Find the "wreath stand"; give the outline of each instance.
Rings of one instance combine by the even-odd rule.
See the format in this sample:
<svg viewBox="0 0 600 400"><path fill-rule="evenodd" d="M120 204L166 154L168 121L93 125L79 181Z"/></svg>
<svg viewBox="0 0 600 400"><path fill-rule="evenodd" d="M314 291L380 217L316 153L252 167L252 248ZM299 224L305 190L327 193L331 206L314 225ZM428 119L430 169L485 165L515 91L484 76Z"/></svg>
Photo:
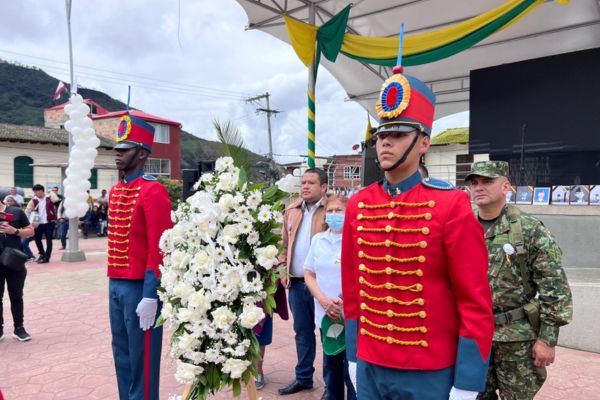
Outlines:
<svg viewBox="0 0 600 400"><path fill-rule="evenodd" d="M255 384L254 379L251 378L246 386L247 396L248 400L260 400L263 398L259 398ZM189 394L191 390L191 385L186 385L184 389L183 395L183 399L186 400L186 399Z"/></svg>

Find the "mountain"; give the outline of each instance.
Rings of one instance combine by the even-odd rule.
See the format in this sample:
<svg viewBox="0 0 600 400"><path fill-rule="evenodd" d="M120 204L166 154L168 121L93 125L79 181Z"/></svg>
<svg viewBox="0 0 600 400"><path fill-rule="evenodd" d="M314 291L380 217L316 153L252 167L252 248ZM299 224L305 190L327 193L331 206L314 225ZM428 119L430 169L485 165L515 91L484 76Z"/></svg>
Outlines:
<svg viewBox="0 0 600 400"><path fill-rule="evenodd" d="M26 67L0 60L0 123L40 126L44 126L43 109L67 101L68 97L65 91L58 101L54 102L52 98L59 81L42 70L37 68ZM196 169L199 161L204 160L213 160L222 155L221 143L199 138L188 132L181 130L182 169ZM79 88L78 92L85 98L92 99L109 111L116 111L125 109L126 105L102 92L83 88ZM264 157L249 151L249 158L251 165L255 166L258 161L267 161ZM252 179L256 180L261 178L257 168L253 167L250 173Z"/></svg>

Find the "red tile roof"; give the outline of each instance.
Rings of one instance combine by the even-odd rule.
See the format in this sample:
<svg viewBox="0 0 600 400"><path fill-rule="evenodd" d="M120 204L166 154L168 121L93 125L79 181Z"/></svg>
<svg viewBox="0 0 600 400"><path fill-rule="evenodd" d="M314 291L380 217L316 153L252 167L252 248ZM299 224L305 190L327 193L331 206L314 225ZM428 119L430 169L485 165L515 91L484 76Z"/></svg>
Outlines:
<svg viewBox="0 0 600 400"><path fill-rule="evenodd" d="M151 122L159 123L181 127L181 123L163 118L150 114L144 112L139 110L128 110L129 114L136 117L140 118L146 121ZM91 119L95 120L120 117L126 114L128 112L125 110L120 110L122 111L110 112L100 115L93 115Z"/></svg>
<svg viewBox="0 0 600 400"><path fill-rule="evenodd" d="M99 115L108 113L110 112L94 101L90 99L84 99L84 103L89 104L87 105L95 106L96 110L96 115ZM45 110L59 110L64 109L64 107L68 104L68 100L67 102L51 107L46 108Z"/></svg>

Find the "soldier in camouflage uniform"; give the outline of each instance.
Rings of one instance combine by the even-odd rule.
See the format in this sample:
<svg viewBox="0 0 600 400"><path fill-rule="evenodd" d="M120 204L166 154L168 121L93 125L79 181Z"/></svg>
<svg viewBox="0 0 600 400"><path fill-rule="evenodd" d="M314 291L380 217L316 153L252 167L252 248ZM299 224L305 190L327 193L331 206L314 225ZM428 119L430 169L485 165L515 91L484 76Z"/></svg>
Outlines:
<svg viewBox="0 0 600 400"><path fill-rule="evenodd" d="M561 251L549 230L537 219L521 211L513 205L506 204L506 193L512 188L508 178L508 163L501 161L476 162L466 180L470 186L473 199L478 208L476 212L479 220L483 226L489 255L489 266L488 275L492 293L495 324L494 338L486 388L477 398L482 400L497 399L497 389L502 399L528 400L534 397L546 379L546 367L554 361L559 328L572 320L572 300L570 288L561 263Z"/></svg>

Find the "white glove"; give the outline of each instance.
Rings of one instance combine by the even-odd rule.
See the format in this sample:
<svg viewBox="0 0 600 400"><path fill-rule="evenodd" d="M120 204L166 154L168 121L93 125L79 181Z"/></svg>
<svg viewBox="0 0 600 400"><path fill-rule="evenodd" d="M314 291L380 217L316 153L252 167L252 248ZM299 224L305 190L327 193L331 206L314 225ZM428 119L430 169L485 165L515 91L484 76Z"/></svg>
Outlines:
<svg viewBox="0 0 600 400"><path fill-rule="evenodd" d="M154 324L158 306L158 300L150 298L142 298L136 309L136 312L139 317L140 321L140 328L145 331L151 328Z"/></svg>
<svg viewBox="0 0 600 400"><path fill-rule="evenodd" d="M355 362L348 362L348 370L350 379L354 387L355 391L357 391L357 363Z"/></svg>
<svg viewBox="0 0 600 400"><path fill-rule="evenodd" d="M453 386L449 394L449 400L476 400L477 396L478 396L478 392L470 391L457 388Z"/></svg>

